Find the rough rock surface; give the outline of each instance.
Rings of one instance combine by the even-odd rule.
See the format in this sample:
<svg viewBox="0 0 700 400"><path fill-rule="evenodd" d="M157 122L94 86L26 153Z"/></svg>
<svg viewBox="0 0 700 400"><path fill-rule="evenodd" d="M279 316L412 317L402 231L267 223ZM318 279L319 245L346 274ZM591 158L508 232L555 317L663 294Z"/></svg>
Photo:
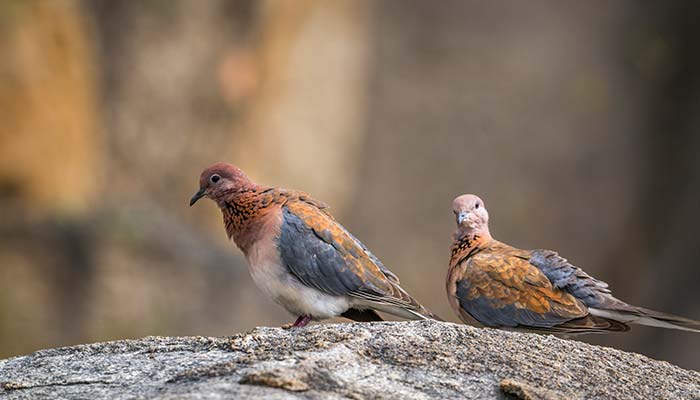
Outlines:
<svg viewBox="0 0 700 400"><path fill-rule="evenodd" d="M310 398L386 398L409 399L447 398L495 399L587 399L596 398L619 399L700 399L700 374L639 355L546 336L479 329L461 325L425 321L364 324L318 325L300 329L258 328L248 333L222 338L194 337L177 338L153 337L43 350L28 355L0 361L0 399L82 398L141 399L218 399L243 397L273 399Z"/></svg>

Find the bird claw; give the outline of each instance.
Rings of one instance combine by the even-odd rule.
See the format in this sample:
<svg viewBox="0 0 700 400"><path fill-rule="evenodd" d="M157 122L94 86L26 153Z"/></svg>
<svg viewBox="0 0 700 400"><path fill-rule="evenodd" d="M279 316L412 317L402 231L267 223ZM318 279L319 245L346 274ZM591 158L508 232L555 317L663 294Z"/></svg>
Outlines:
<svg viewBox="0 0 700 400"><path fill-rule="evenodd" d="M294 323L289 323L282 325L282 329L287 329L303 327L307 325L312 319L312 317L308 315L300 315Z"/></svg>

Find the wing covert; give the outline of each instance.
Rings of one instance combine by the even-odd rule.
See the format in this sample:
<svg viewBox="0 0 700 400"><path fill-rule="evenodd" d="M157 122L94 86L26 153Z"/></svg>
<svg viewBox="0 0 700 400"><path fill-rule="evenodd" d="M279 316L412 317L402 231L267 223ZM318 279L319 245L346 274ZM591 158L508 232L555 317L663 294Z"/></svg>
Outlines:
<svg viewBox="0 0 700 400"><path fill-rule="evenodd" d="M539 328L549 328L588 315L585 305L569 294L554 287L543 273L526 261L515 256L479 253L465 262L462 277L457 283L456 294L461 307L468 311L470 315L486 326L499 327L510 327L525 326Z"/></svg>
<svg viewBox="0 0 700 400"><path fill-rule="evenodd" d="M583 302L586 306L595 308L603 306L608 307L623 307L627 305L613 297L607 283L596 279L589 275L584 271L568 262L568 260L560 256L556 252L549 250L534 250L529 252L528 262L538 268L551 282L554 287L564 290Z"/></svg>
<svg viewBox="0 0 700 400"><path fill-rule="evenodd" d="M303 283L326 293L337 295L348 295L372 301L398 305L416 309L421 306L399 287L397 277L385 268L367 248L329 215L316 209L314 205L303 202L289 202L282 208L283 218L278 244L282 260L290 271Z"/></svg>

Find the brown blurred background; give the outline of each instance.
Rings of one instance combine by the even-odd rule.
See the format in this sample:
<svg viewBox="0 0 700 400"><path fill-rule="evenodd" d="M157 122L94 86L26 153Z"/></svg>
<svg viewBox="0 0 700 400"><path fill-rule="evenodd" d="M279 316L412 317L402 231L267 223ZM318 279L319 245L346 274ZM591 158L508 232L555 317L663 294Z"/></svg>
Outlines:
<svg viewBox="0 0 700 400"><path fill-rule="evenodd" d="M449 202L465 191L480 194L490 207L493 233L516 246L554 249L612 286L618 297L638 305L700 319L700 156L700 3L692 1L658 2L498 1L283 1L155 0L133 1L3 0L0 4L0 358L48 347L148 335L227 335L261 325L280 325L293 319L255 289L238 250L226 240L218 210L209 202L187 207L202 168L215 161L233 161L259 182L305 190L331 204L337 217L401 277L405 287L426 305L454 321L443 291L453 222ZM640 327L626 334L583 339L640 353L700 370L700 335Z"/></svg>

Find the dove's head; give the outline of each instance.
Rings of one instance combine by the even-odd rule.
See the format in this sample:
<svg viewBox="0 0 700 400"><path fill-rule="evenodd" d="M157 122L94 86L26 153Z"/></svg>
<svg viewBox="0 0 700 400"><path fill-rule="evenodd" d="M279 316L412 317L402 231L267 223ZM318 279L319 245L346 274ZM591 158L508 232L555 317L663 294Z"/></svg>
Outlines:
<svg viewBox="0 0 700 400"><path fill-rule="evenodd" d="M472 194L465 194L455 198L452 203L452 207L456 220L457 228L457 232L488 233L489 214L485 207L483 200L477 196Z"/></svg>
<svg viewBox="0 0 700 400"><path fill-rule="evenodd" d="M199 182L199 189L190 200L190 206L194 205L200 198L207 197L217 202L224 200L227 195L249 187L254 186L242 170L235 166L227 163L220 162L207 167L201 174Z"/></svg>

